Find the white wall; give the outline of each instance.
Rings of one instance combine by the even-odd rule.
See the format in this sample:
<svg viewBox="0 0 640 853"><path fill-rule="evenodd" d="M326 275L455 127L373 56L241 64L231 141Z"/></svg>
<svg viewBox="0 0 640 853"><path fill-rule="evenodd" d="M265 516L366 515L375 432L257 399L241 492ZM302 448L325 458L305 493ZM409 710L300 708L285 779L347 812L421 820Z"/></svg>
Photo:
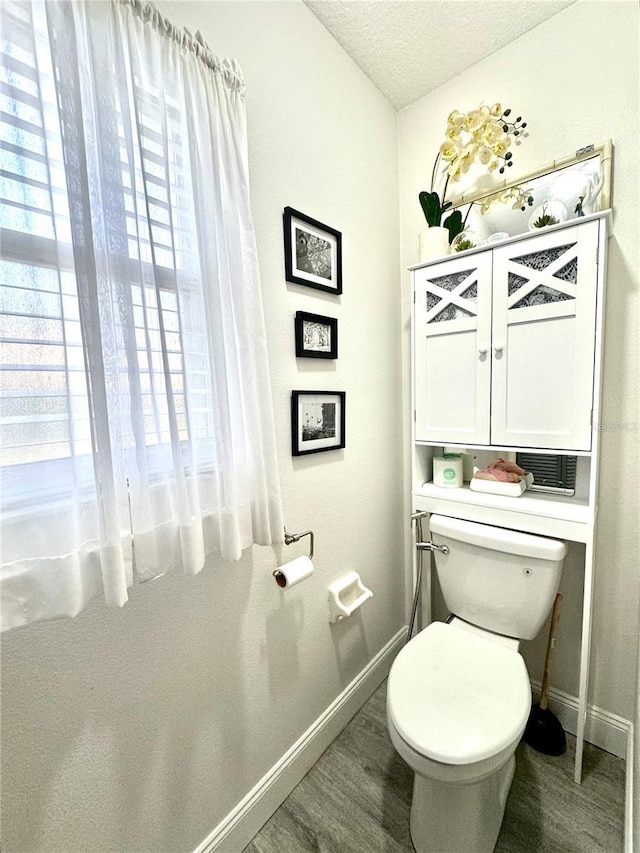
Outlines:
<svg viewBox="0 0 640 853"><path fill-rule="evenodd" d="M93 851L176 853L194 849L404 624L400 354L399 259L396 113L301 2L163 2L161 12L202 35L218 55L237 57L246 77L253 207L261 267L286 523L293 532L313 527L316 535L316 575L283 595L270 575L276 564L272 550L257 548L236 565L212 561L197 578L166 577L135 590L124 610L109 610L97 601L76 619L38 625L4 635L2 669L3 853L87 853ZM288 204L343 231L344 295L340 298L284 283L281 211ZM293 459L290 454L290 392L293 387L347 391L347 450ZM339 317L339 361L295 360L293 318L300 309ZM350 569L358 569L375 595L351 621L328 625L327 584ZM306 552L306 541L286 550L286 559Z"/></svg>
<svg viewBox="0 0 640 853"><path fill-rule="evenodd" d="M609 242L608 282L601 451L602 457L590 702L629 721L633 718L636 689L636 651L638 627L638 520L640 420L639 388L638 245L639 240L638 11L637 3L581 0L399 113L401 244L402 267L417 261L417 234L424 226L417 198L419 190L427 188L435 155L444 137L448 113L455 108L465 112L483 101L491 104L498 101L526 119L530 135L514 153L513 177L568 154L585 145L614 139L613 197L613 235ZM583 548L574 545L566 562L562 586L565 596L553 686L576 696L580 639ZM532 677L540 680L547 633L544 629L538 640L523 647ZM409 274L403 274L404 373L408 371Z"/></svg>

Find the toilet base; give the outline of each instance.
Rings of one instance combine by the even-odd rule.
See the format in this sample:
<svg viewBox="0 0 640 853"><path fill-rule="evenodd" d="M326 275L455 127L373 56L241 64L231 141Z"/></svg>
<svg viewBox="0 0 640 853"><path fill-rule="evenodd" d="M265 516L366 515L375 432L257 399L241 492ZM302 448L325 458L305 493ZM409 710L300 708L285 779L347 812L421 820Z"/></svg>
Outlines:
<svg viewBox="0 0 640 853"><path fill-rule="evenodd" d="M443 783L415 773L410 822L411 837L417 853L493 853L502 823L507 798L515 771L515 758L513 753L502 767L488 776L477 781L465 784Z"/></svg>

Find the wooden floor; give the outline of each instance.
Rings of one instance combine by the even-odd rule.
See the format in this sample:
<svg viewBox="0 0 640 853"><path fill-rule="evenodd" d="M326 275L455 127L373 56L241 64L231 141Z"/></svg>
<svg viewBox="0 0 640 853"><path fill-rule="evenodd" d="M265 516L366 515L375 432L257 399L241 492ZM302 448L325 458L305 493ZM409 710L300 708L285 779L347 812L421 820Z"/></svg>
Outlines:
<svg viewBox="0 0 640 853"><path fill-rule="evenodd" d="M248 846L243 853L413 853L409 832L409 814L413 779L412 772L394 750L387 732L385 706L386 682L364 706ZM573 783L574 737L568 736L568 750L562 758L545 757L524 744L518 746L516 775L512 785L495 853L618 853L623 847L625 769L623 760L586 744L582 786ZM462 853L466 851L448 850L437 853Z"/></svg>

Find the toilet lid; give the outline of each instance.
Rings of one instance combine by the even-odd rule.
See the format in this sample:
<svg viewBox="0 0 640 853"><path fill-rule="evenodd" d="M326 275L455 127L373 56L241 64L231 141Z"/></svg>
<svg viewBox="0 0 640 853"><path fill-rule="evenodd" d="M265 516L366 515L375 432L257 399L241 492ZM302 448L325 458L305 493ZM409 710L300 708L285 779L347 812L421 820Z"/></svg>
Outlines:
<svg viewBox="0 0 640 853"><path fill-rule="evenodd" d="M483 760L499 753L520 736L526 724L531 706L531 693L528 675L523 659L517 651L493 641L440 622L433 622L401 650L394 662L388 679L387 702L389 716L399 735L417 752L436 761L449 764L465 764Z"/></svg>

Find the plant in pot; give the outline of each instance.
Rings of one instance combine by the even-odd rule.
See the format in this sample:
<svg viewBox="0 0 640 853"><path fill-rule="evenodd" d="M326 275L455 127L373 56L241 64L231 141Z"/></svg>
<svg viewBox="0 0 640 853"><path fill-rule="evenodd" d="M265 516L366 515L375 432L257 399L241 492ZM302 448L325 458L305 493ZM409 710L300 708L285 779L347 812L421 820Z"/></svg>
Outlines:
<svg viewBox="0 0 640 853"><path fill-rule="evenodd" d="M511 109L504 110L498 102L491 107L482 104L476 109L465 114L455 110L448 116L445 140L440 147L433 166L430 189L419 193L419 199L428 227L420 236L420 260L447 254L450 244L464 229L471 205L464 219L460 210L452 210L445 216L454 203L447 199L450 181L457 182L477 162L491 173L498 168L501 175L513 164L513 156L510 150L513 140L518 145L527 125L519 115L514 121L510 121ZM443 182L441 193L435 186Z"/></svg>
<svg viewBox="0 0 640 853"><path fill-rule="evenodd" d="M530 230L539 229L558 224L566 220L568 215L566 207L559 200L552 199L545 202L539 207L534 210L529 222L529 226Z"/></svg>
<svg viewBox="0 0 640 853"><path fill-rule="evenodd" d="M454 239L451 244L451 249L455 252L461 252L476 247L478 243L474 233L473 232L461 231Z"/></svg>
<svg viewBox="0 0 640 853"><path fill-rule="evenodd" d="M533 227L538 228L542 228L551 225L558 224L559 220L551 213L547 212L547 206L546 203L543 207L542 211L538 217L536 217L533 223Z"/></svg>

